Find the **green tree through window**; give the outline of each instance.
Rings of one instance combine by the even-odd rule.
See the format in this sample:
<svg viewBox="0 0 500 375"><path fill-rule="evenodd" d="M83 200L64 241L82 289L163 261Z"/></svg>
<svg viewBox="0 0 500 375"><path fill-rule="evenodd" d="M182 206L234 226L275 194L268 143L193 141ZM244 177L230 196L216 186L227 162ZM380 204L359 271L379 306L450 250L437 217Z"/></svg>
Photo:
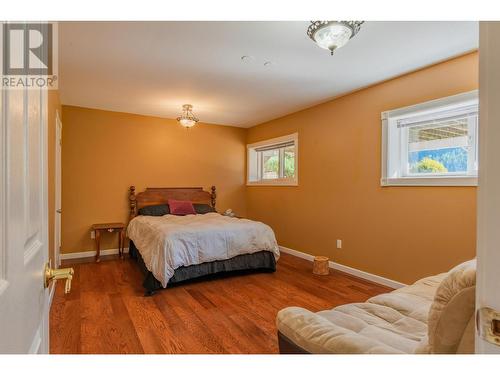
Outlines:
<svg viewBox="0 0 500 375"><path fill-rule="evenodd" d="M287 178L291 178L295 176L295 154L294 149L285 149L284 156L284 164L285 168L284 175Z"/></svg>
<svg viewBox="0 0 500 375"><path fill-rule="evenodd" d="M295 175L295 153L293 148L285 149L284 154L284 178L293 178ZM279 155L274 155L267 158L264 162L264 170L266 173L273 172L278 173L279 169Z"/></svg>
<svg viewBox="0 0 500 375"><path fill-rule="evenodd" d="M444 173L448 172L447 168L440 162L436 160L434 160L428 157L424 157L424 158L414 165L412 166L411 171L413 173Z"/></svg>

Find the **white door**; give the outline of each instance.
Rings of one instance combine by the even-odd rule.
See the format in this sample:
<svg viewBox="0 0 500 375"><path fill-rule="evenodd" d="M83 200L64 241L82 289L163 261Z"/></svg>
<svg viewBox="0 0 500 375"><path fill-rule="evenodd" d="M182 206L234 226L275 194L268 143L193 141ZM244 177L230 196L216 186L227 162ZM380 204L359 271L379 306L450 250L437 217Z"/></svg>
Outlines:
<svg viewBox="0 0 500 375"><path fill-rule="evenodd" d="M478 211L477 282L476 305L479 314L478 319L479 332L476 336L476 353L500 353L500 185L500 39L500 22L480 22L480 78L479 82L480 114L480 141L479 145L480 159L480 167L478 197ZM486 333L490 330L489 341L485 339L481 333ZM499 314L495 317L491 315L495 310ZM489 311L488 316L484 314ZM497 344L492 344L497 340Z"/></svg>
<svg viewBox="0 0 500 375"><path fill-rule="evenodd" d="M54 238L54 259L57 267L61 265L60 258L61 236L61 224L62 220L61 199L61 166L62 144L62 124L60 118L59 112L57 110L56 117L56 121L55 160L55 220L54 231L55 229Z"/></svg>
<svg viewBox="0 0 500 375"><path fill-rule="evenodd" d="M44 289L44 266L48 258L47 171L47 131L46 116L47 90L23 89L0 90L0 112L1 122L0 145L1 160L0 169L0 302L0 353L48 353L48 289Z"/></svg>

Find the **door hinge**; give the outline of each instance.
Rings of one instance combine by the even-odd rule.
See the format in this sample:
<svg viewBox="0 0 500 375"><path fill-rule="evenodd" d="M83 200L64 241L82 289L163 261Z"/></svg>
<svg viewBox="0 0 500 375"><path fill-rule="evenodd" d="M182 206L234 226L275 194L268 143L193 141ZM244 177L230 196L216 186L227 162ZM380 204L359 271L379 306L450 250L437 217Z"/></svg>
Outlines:
<svg viewBox="0 0 500 375"><path fill-rule="evenodd" d="M490 343L500 346L500 312L488 307L484 307L477 310L476 319L476 326L480 337Z"/></svg>

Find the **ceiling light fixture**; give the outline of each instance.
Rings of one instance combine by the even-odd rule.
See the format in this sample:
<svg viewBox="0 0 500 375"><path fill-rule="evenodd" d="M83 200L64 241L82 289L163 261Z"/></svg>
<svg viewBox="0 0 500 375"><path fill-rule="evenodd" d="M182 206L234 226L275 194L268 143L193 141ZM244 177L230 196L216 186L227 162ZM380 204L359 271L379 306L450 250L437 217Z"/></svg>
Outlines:
<svg viewBox="0 0 500 375"><path fill-rule="evenodd" d="M195 117L192 111L193 106L190 104L184 104L183 107L183 111L182 115L177 118L177 120L180 124L186 128L190 128L194 126L199 120L199 119Z"/></svg>
<svg viewBox="0 0 500 375"><path fill-rule="evenodd" d="M307 34L319 47L330 50L332 55L335 50L343 46L358 33L364 21L311 21L311 25L307 28Z"/></svg>

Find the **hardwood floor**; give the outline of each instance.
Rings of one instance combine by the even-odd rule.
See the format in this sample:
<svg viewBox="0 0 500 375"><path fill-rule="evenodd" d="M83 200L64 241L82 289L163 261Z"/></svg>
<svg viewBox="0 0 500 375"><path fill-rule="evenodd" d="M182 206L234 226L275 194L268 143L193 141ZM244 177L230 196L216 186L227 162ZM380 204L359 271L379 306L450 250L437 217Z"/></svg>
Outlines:
<svg viewBox="0 0 500 375"><path fill-rule="evenodd" d="M281 255L276 273L253 274L195 282L160 291L151 297L143 297L142 275L134 261L114 259L95 263L80 263L72 265L75 270L71 294L64 295L63 281L57 284L50 316L50 353L278 353L275 323L276 312L287 306L299 306L316 311L351 302L361 302L374 295L387 292L391 289L335 271L330 276L316 276L311 273L312 264L305 260L286 254Z"/></svg>

